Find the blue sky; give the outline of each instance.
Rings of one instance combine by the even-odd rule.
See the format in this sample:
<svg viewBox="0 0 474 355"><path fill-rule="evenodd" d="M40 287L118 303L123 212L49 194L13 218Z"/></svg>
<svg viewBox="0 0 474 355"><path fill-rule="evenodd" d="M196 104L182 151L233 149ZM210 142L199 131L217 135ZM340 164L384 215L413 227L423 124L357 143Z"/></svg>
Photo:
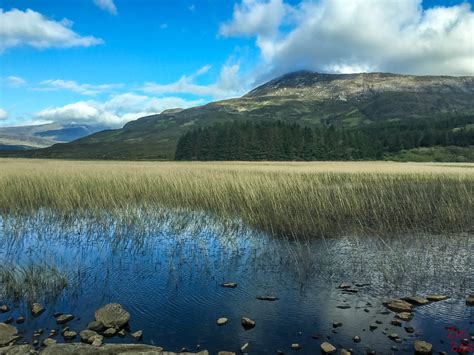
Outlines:
<svg viewBox="0 0 474 355"><path fill-rule="evenodd" d="M50 122L98 123L116 127L132 119L173 107L188 107L220 99L239 96L254 86L289 71L303 69L330 72L386 71L411 74L474 75L474 17L471 2L452 0L353 0L317 0L287 1L279 0L207 1L179 0L171 1L131 0L0 0L0 125L5 126Z"/></svg>

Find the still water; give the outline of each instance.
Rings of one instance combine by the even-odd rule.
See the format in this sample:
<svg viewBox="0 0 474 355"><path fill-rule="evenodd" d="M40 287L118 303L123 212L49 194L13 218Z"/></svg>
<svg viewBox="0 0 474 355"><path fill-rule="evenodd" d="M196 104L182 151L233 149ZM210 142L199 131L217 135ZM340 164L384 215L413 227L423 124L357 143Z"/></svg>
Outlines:
<svg viewBox="0 0 474 355"><path fill-rule="evenodd" d="M274 354L278 350L289 352L291 343L301 344L300 354L318 354L320 344L325 340L338 347L353 348L357 354L373 349L382 354L391 354L395 345L399 352L413 353L413 341L418 338L432 343L435 351L451 351L448 327L454 326L467 334L474 332L474 311L464 303L466 296L474 290L473 259L474 235L451 236L341 237L328 239L320 238L274 237L248 228L239 221L224 221L206 214L183 211L156 211L152 213L134 210L100 217L82 216L56 216L41 212L26 216L0 217L1 300L13 310L0 315L0 322L9 317L26 316L26 323L16 325L25 341L31 342L33 330L40 328L45 329L44 337L53 329L59 329L53 316L55 312L71 313L77 318L68 324L71 329L80 332L93 320L95 310L109 302L119 303L131 313L130 331L143 330L143 343L157 345L171 351L178 351L185 346L188 350L207 349L212 354L224 350L237 352L242 344L250 342L250 354ZM415 318L399 327L390 324L395 314L387 313L382 303L386 298L436 292L449 294L451 299L415 308ZM366 284L355 294L346 294L336 287L341 281ZM29 314L29 301L39 301L47 310L36 319ZM255 328L246 331L239 322L244 315L257 321ZM113 337L105 342L136 342L128 334L125 338ZM279 297L275 302L256 300L261 294ZM403 342L398 344L388 339L387 334L396 332ZM226 326L217 326L216 321L220 316L230 319ZM237 282L237 288L224 288L219 285L225 282ZM14 273L15 285L8 286L5 279ZM415 327L415 333L409 334L403 329L407 326ZM368 330L377 320L383 322L374 330ZM343 322L341 327L333 329L334 321ZM357 335L363 340L356 344L352 339ZM348 309L337 308L345 304L351 305ZM57 278L68 281L64 286Z"/></svg>

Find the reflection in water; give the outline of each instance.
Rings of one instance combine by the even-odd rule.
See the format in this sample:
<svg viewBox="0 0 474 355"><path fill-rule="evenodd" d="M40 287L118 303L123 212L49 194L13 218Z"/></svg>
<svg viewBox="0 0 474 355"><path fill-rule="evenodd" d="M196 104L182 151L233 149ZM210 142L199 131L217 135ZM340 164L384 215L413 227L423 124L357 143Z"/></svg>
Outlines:
<svg viewBox="0 0 474 355"><path fill-rule="evenodd" d="M332 340L348 347L389 349L391 345L380 331L388 326L393 316L380 314L382 297L420 293L448 293L453 299L419 308L412 323L425 337L435 337L437 345L446 331L443 326L454 323L459 327L469 327L472 317L462 299L474 285L472 266L474 236L402 236L387 238L348 236L330 239L306 239L274 237L249 229L238 220L223 220L198 212L160 210L152 213L131 209L120 214L97 216L55 216L44 211L26 216L6 216L0 219L0 257L6 271L9 264L22 269L41 264L45 273L37 279L48 280L39 287L45 291L42 295L28 293L29 287L17 287L15 297L24 291L26 299L38 298L47 304L47 313L58 311L73 313L82 318L70 327L79 332L92 319L95 309L108 302L119 302L132 313L131 328L145 330L144 341L176 350L184 346L193 349L197 343L210 350L236 349L244 342L250 341L260 353L274 353L277 347L284 349L292 342L300 342L305 348L317 349L319 342L310 337L315 334L330 335ZM357 295L345 295L335 288L336 283L342 281L369 283ZM26 338L35 327L54 327L54 318L44 315L21 326ZM239 324L240 317L247 315L257 320L257 327L246 333ZM279 296L277 302L260 302L254 297L264 294ZM377 319L385 322L379 331L369 332L367 327ZM331 333L331 324L336 319L345 323L336 335ZM222 316L230 318L228 326L216 328L215 320ZM357 346L349 341L362 329L364 342ZM224 289L218 285L226 281L235 281L240 285L235 289ZM67 288L62 292L55 280L67 277ZM12 314L26 313L22 302ZM351 308L344 310L335 307L344 302L351 304ZM130 341L115 338L110 341Z"/></svg>

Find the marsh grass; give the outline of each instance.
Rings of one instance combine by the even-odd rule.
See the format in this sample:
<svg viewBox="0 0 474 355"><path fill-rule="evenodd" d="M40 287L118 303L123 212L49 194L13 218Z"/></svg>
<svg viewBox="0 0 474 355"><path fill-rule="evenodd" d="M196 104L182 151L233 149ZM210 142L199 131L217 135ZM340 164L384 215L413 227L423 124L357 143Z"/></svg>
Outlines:
<svg viewBox="0 0 474 355"><path fill-rule="evenodd" d="M105 211L122 213L133 209L180 208L213 213L226 218L240 218L251 226L270 233L298 236L357 234L387 234L413 232L452 233L473 231L474 189L474 165L394 163L186 163L118 162L83 162L3 159L0 163L0 211L3 215L14 214L26 214L45 208L63 215L100 214ZM140 223L139 215L131 213L128 217Z"/></svg>

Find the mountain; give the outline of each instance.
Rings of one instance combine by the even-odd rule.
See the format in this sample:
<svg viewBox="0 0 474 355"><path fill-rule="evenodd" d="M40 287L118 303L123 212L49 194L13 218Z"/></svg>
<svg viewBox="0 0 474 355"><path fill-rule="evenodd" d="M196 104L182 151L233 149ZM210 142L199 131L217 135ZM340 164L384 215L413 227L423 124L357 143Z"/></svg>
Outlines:
<svg viewBox="0 0 474 355"><path fill-rule="evenodd" d="M104 126L94 125L85 125L69 124L65 125L57 123L49 124L9 127L0 127L0 150L22 150L49 147L57 143L63 143L72 141L76 139L81 138L104 129Z"/></svg>
<svg viewBox="0 0 474 355"><path fill-rule="evenodd" d="M128 123L122 129L101 131L66 144L56 144L49 148L28 152L27 156L38 157L89 159L173 159L178 140L184 133L197 128L209 126L217 123L246 120L253 122L280 121L288 123L295 123L312 128L325 127L345 127L353 129L361 129L365 127L387 127L395 122L402 123L417 120L424 122L454 122L459 122L459 126L445 128L450 130L474 127L474 77L424 76L401 75L381 73L341 74L323 74L306 71L301 71L284 75L256 88L240 98L219 101L183 110L177 109L164 111L160 114L144 117ZM461 120L453 121L461 116Z"/></svg>

